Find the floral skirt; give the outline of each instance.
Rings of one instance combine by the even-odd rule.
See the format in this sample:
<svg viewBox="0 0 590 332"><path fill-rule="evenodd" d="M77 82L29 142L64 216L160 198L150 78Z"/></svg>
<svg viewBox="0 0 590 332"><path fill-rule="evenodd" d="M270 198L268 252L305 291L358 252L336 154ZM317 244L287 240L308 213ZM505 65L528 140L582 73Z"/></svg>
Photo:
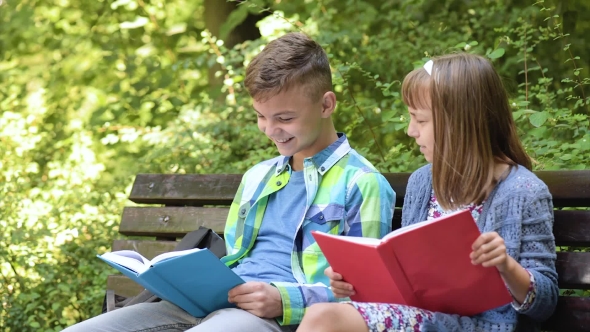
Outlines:
<svg viewBox="0 0 590 332"><path fill-rule="evenodd" d="M403 305L380 303L344 302L353 305L358 311L364 319L371 332L392 332L396 331L411 332L417 332L421 331L422 324L427 320L431 320L433 316L432 312L413 307Z"/></svg>

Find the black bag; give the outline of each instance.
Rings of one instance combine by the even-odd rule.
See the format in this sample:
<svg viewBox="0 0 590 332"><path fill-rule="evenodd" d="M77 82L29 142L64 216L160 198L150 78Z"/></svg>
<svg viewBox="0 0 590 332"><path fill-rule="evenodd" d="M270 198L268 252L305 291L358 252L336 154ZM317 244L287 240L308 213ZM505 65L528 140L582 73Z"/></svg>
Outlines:
<svg viewBox="0 0 590 332"><path fill-rule="evenodd" d="M225 242L221 237L210 229L202 226L197 230L187 233L177 245L174 250L175 251L191 249L195 248L208 249L219 258L225 256L226 254ZM159 302L161 299L146 289L144 289L141 293L136 296L129 298L115 294L113 290L107 290L103 302L102 313L139 303Z"/></svg>

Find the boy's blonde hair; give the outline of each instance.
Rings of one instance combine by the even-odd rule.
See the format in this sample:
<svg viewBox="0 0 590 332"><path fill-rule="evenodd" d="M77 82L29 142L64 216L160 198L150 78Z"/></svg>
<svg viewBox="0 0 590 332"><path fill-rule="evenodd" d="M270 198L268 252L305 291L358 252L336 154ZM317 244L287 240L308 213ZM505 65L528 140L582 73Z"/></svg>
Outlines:
<svg viewBox="0 0 590 332"><path fill-rule="evenodd" d="M402 94L404 102L413 109L432 109L435 145L432 163L433 181L433 188L438 201L444 209L455 209L471 203L480 204L487 196L490 183L494 184L494 161L500 161L513 165L519 164L531 170L531 161L520 142L510 108L507 93L498 74L489 61L483 57L472 54L462 53L433 58L433 65L431 75L423 68L416 69L407 75L402 85Z"/></svg>
<svg viewBox="0 0 590 332"><path fill-rule="evenodd" d="M248 66L246 71L245 86L251 96L258 101L264 101L296 85L305 85L306 91L315 102L325 93L332 90L332 77L328 58L322 47L316 42L303 33L289 33L269 43L252 61Z"/></svg>

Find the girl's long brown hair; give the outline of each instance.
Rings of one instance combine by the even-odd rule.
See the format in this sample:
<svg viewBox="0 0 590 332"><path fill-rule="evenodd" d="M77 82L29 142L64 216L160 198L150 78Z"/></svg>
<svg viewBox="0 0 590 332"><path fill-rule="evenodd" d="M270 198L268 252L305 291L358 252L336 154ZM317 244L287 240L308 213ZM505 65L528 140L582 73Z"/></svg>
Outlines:
<svg viewBox="0 0 590 332"><path fill-rule="evenodd" d="M531 170L531 161L520 142L510 108L507 94L499 76L489 61L478 55L462 53L434 58L431 76L422 68L416 69L405 77L402 87L402 93L405 104L415 109L432 109L435 143L432 165L433 179L433 188L439 204L446 209L456 209L464 205L472 203L480 204L486 197L489 187L494 184L494 163L499 161L512 165L521 165Z"/></svg>

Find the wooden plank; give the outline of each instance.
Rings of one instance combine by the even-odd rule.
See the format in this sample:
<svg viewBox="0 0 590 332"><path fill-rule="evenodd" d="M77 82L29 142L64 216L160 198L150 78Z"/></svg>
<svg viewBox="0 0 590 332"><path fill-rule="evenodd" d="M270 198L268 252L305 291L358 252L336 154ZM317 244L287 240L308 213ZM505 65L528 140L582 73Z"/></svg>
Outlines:
<svg viewBox="0 0 590 332"><path fill-rule="evenodd" d="M114 240L112 247L112 251L123 250L133 250L138 252L148 259L152 260L151 259L160 254L174 250L174 249L178 242L176 241L165 241L143 240Z"/></svg>
<svg viewBox="0 0 590 332"><path fill-rule="evenodd" d="M224 230L226 220L229 212L229 208L215 207L125 207L123 213L119 228L119 233L130 236L171 237L175 237L179 238L188 232L196 229L200 226L211 228L217 233L222 235ZM393 229L398 229L401 225L401 209L395 209L393 220Z"/></svg>
<svg viewBox="0 0 590 332"><path fill-rule="evenodd" d="M565 289L590 289L590 252L558 252L557 255L556 268L558 275L558 283L560 288Z"/></svg>
<svg viewBox="0 0 590 332"><path fill-rule="evenodd" d="M399 207L403 206L403 201L405 196L407 184L409 178L412 173L383 173L384 176L388 181L396 194L396 202L394 206Z"/></svg>
<svg viewBox="0 0 590 332"><path fill-rule="evenodd" d="M561 210L556 210L554 213L554 227L553 231L556 239L556 245L561 246L590 247L590 211L573 211L569 210L565 211ZM392 224L394 230L401 227L401 209L395 209Z"/></svg>
<svg viewBox="0 0 590 332"><path fill-rule="evenodd" d="M127 297L134 296L140 293L144 288L130 279L122 275L111 275L107 277L107 289L112 290L116 293L115 294Z"/></svg>
<svg viewBox="0 0 590 332"><path fill-rule="evenodd" d="M229 208L170 207L126 207L123 212L122 220L120 226L120 233L127 235L163 237L181 237L187 232L194 230L201 225L211 228L219 234L223 234L223 231ZM590 247L590 211L565 211L555 210L555 217L554 231L557 245L564 246L571 246ZM401 209L395 209L393 223L393 230L401 227Z"/></svg>
<svg viewBox="0 0 590 332"><path fill-rule="evenodd" d="M190 174L137 174L129 199L135 203L154 204L164 204L170 206L230 205L241 181L241 174L212 174L208 175ZM396 205L401 206L403 202L403 198L405 194L406 186L410 173L389 173L384 175L391 184L397 195L397 200Z"/></svg>
<svg viewBox="0 0 590 332"><path fill-rule="evenodd" d="M233 199L241 180L242 174L213 174L209 175L191 174L138 174L135 179L129 199L134 202L147 204L162 203L169 205L181 206L188 205L192 206L213 205L229 205Z"/></svg>
<svg viewBox="0 0 590 332"><path fill-rule="evenodd" d="M224 228L227 216L229 212L229 208L219 207L207 207L205 208L193 207L125 207L119 229L119 233L130 236L182 237L185 234L202 226L210 228L219 234L223 233Z"/></svg>
<svg viewBox="0 0 590 332"><path fill-rule="evenodd" d="M402 213L402 209L394 209L394 212L392 222L392 230L395 230L401 227Z"/></svg>
<svg viewBox="0 0 590 332"><path fill-rule="evenodd" d="M157 204L164 204L174 206L230 205L241 180L242 174L211 174L207 175L193 174L137 174L129 199L136 203ZM553 196L555 207L590 207L590 170L568 170L566 171L539 171L535 172L548 186ZM410 173L383 173L397 194L397 201L396 205L401 207Z"/></svg>
<svg viewBox="0 0 590 332"><path fill-rule="evenodd" d="M542 330L545 331L573 332L584 331L590 331L590 297L565 297L563 296L559 298L556 310L549 320L542 324Z"/></svg>
<svg viewBox="0 0 590 332"><path fill-rule="evenodd" d="M554 207L590 207L590 170L568 170L564 171L538 171L534 173L546 183L553 197Z"/></svg>
<svg viewBox="0 0 590 332"><path fill-rule="evenodd" d="M590 247L590 211L562 211L556 210L554 213L555 220L553 232L555 236L557 245L562 246L571 246Z"/></svg>

